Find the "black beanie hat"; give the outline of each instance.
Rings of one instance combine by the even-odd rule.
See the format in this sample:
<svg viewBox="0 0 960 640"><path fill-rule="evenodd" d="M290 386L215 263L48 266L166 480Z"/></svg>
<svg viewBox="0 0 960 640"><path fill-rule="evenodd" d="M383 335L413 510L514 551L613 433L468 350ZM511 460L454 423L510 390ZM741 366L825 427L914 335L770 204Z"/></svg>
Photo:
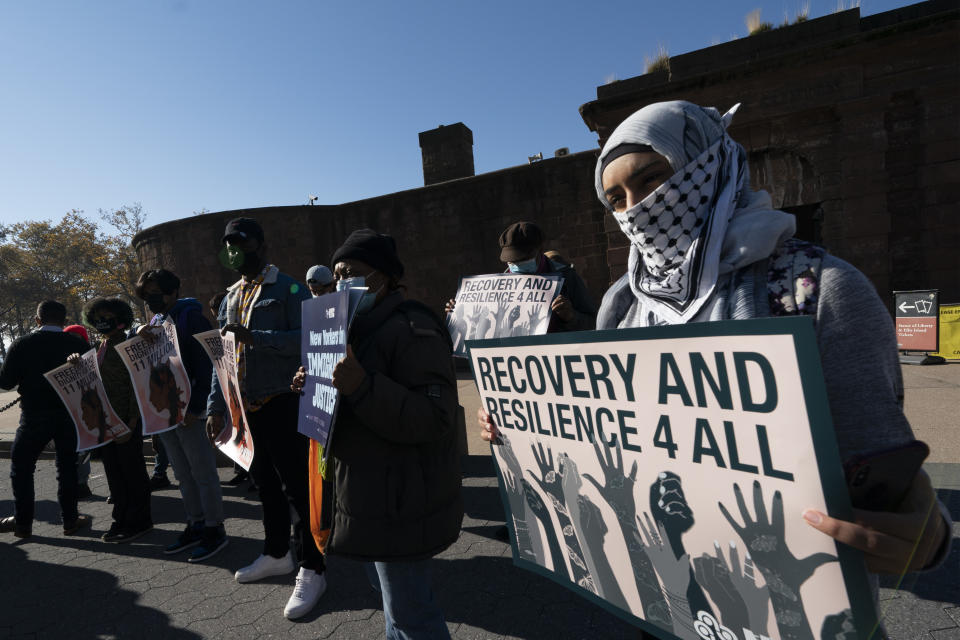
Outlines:
<svg viewBox="0 0 960 640"><path fill-rule="evenodd" d="M360 261L389 276L400 278L404 272L404 268L397 255L396 244L392 236L378 233L370 228L354 230L332 256L331 264L335 265L346 258Z"/></svg>

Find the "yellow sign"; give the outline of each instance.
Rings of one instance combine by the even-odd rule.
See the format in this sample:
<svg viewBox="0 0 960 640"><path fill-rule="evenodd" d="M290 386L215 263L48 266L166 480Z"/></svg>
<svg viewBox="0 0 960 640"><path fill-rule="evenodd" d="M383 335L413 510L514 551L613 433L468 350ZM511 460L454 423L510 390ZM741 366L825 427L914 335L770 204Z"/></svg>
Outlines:
<svg viewBox="0 0 960 640"><path fill-rule="evenodd" d="M960 360L960 304L953 304L945 305L941 304L939 311L939 351L932 355L938 355L949 360Z"/></svg>

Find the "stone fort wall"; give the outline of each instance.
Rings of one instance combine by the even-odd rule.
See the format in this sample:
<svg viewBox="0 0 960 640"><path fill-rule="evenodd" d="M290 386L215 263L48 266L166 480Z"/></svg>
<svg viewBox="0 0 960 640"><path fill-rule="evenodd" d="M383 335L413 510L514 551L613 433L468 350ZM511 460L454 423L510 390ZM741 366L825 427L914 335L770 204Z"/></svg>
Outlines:
<svg viewBox="0 0 960 640"><path fill-rule="evenodd" d="M620 122L643 105L663 100L684 99L725 110L742 102L729 133L749 150L753 186L771 192L775 205L798 215L798 235L822 244L864 272L892 308L892 290L940 288L942 302L960 301L960 11L956 0L934 0L863 18L853 9L670 58L670 71L645 75L598 87L596 100L581 106L581 116L602 143ZM607 221L611 275L625 270L627 247L619 228Z"/></svg>
<svg viewBox="0 0 960 640"><path fill-rule="evenodd" d="M236 273L221 267L216 257L227 220L242 215L254 218L264 227L270 260L302 282L307 268L316 263L328 264L333 252L353 229L369 227L394 236L407 273L402 281L408 288L408 294L441 312L445 301L455 294L460 276L503 271L499 258L498 238L503 229L516 220L535 220L547 234L547 248L558 250L572 262L598 300L608 284L607 237L603 225L603 208L595 198L591 176L597 152L587 151L522 166L342 205L272 207L214 213L168 222L145 230L134 241L145 267L166 267L181 277L183 293L205 301L237 279Z"/></svg>
<svg viewBox="0 0 960 640"><path fill-rule="evenodd" d="M889 304L893 289L940 288L943 302L960 301L960 55L960 11L955 0L933 0L861 19L857 8L671 58L669 72L649 74L598 87L596 100L581 106L581 116L602 142L617 124L639 107L658 100L685 99L725 110L738 101L743 103L730 132L749 151L753 186L771 191L775 205L798 215L798 236L817 241L862 270ZM183 279L183 292L205 300L235 280L235 274L219 266L216 256L225 221L238 215L249 215L265 226L272 261L299 279L312 263L327 263L333 251L352 229L368 226L396 236L410 294L437 309L455 292L459 276L499 271L497 237L508 224L521 219L537 221L548 234L548 248L557 250L574 263L597 300L625 268L627 251L625 238L596 200L592 186L596 149L475 176L468 143L450 143L451 136L470 134L455 125L441 134L421 136L421 143L437 137L444 146L424 151L425 172L429 186L341 205L276 207L214 213L165 223L145 230L133 241L145 266L170 268ZM436 155L445 149L462 155L448 162ZM462 167L463 177L448 180L449 167Z"/></svg>

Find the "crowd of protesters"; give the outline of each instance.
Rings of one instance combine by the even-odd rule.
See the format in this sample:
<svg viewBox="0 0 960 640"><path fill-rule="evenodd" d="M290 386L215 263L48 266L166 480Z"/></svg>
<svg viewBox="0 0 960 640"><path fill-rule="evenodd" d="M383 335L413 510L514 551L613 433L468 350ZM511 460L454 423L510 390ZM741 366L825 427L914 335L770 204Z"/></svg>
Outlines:
<svg viewBox="0 0 960 640"><path fill-rule="evenodd" d="M457 395L449 335L436 313L403 295L404 267L393 238L365 228L350 233L327 266L311 266L302 285L271 262L270 241L254 219L231 219L222 237L221 262L238 273L240 278L208 304L222 333L234 335L241 397L256 451L248 476L262 503L263 552L234 574L240 584L298 572L284 614L294 620L311 611L326 590L325 553L339 554L365 562L372 586L382 594L388 638L449 638L430 580L430 559L457 540L463 515L456 427ZM768 194L751 190L745 150L725 133L732 115L680 101L650 105L630 116L613 132L599 156L595 173L597 196L630 241L629 269L604 295L599 310L573 266L546 248L547 240L535 222L517 221L500 234L499 256L507 272L564 276L548 331L575 331L804 314L814 317L834 427L843 458L914 440L902 410L902 386L892 323L870 282L857 270L818 247L794 240L794 217L771 208ZM94 348L110 404L132 433L99 448L113 504L112 523L102 537L105 542L126 543L152 530L150 491L168 485L165 465L173 467L183 501L185 529L162 550L169 555L191 550L190 562L202 562L229 544L213 441L224 427L225 402L209 360L192 335L211 329L199 301L181 295L178 276L161 268L141 275L135 291L153 316L135 332L131 305L118 298L95 298L84 307L81 325L67 327L65 306L48 300L37 308L38 331L14 342L0 372L0 389L18 387L22 398L21 421L10 458L16 515L0 519L0 529L23 539L31 535L34 510L33 473L41 449L54 440L64 535L72 535L92 524L78 509L78 500L88 496L89 455L78 463L76 434L69 415L42 374ZM298 432L298 402L305 378L300 363L302 301L331 292L348 278L367 287L349 334L347 354L334 368L333 383L342 398L325 478L316 475L316 444ZM909 493L897 513L856 511L856 521L842 521L812 510L802 515L812 527L864 552L874 573L934 567L948 553L950 520L922 471L911 480ZM136 334L149 340L166 319L174 323L192 390L181 425L154 438L157 465L148 477L137 404L129 375L113 346ZM802 292L775 266L800 261L812 275ZM482 439L498 444L496 423L481 409L478 416ZM247 480L239 466L232 485Z"/></svg>

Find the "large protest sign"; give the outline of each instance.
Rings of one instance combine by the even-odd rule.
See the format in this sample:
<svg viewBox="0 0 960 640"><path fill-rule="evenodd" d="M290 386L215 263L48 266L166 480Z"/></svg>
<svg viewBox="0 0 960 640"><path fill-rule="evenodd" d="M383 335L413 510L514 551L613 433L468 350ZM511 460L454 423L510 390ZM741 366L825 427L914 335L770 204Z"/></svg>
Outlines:
<svg viewBox="0 0 960 640"><path fill-rule="evenodd" d="M516 563L551 578L662 638L728 640L832 638L851 627L866 638L876 619L861 555L810 527L800 516L809 507L849 521L851 510L830 417L813 328L809 317L708 323L469 342L470 358L483 405L503 433L502 444L493 447Z"/></svg>
<svg viewBox="0 0 960 640"><path fill-rule="evenodd" d="M198 340L212 362L226 407L224 427L214 443L224 454L248 471L254 456L254 446L241 397L236 362L236 344L232 332L221 337L220 330L215 329L195 334L194 338Z"/></svg>
<svg viewBox="0 0 960 640"><path fill-rule="evenodd" d="M325 452L334 421L339 395L332 383L333 369L346 353L349 324L350 292L344 289L302 302L302 332L301 355L302 365L306 371L306 381L300 401L298 428L299 432L319 442Z"/></svg>
<svg viewBox="0 0 960 640"><path fill-rule="evenodd" d="M144 435L152 435L175 428L183 422L185 410L190 400L191 388L189 377L181 360L175 324L167 320L162 324L152 340L136 336L115 346L131 377L142 420Z"/></svg>
<svg viewBox="0 0 960 640"><path fill-rule="evenodd" d="M81 356L78 364L65 364L44 374L66 407L76 427L78 440L77 451L83 451L99 447L130 433L128 428L115 412L109 402L100 376L96 351L92 349Z"/></svg>
<svg viewBox="0 0 960 640"><path fill-rule="evenodd" d="M339 400L339 393L332 383L333 371L337 363L346 356L348 331L361 300L368 290L366 286L354 286L361 283L360 279L350 278L339 282L337 291L304 301L302 305L302 331L301 358L306 377L299 408L298 431L319 443L319 471L324 473Z"/></svg>
<svg viewBox="0 0 960 640"><path fill-rule="evenodd" d="M447 315L447 324L454 346L454 355L466 356L465 340L546 334L551 316L551 304L563 285L563 277L558 275L535 275L506 273L474 276L461 278L456 296L454 310Z"/></svg>

